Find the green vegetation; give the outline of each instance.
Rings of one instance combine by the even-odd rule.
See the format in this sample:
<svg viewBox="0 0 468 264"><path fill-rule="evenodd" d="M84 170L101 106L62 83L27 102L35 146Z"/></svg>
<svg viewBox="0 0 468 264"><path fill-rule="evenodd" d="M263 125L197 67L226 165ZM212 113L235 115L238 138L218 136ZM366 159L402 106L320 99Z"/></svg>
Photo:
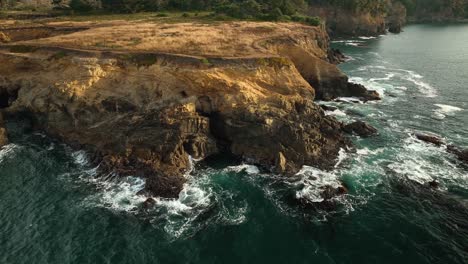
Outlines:
<svg viewBox="0 0 468 264"><path fill-rule="evenodd" d="M205 65L207 66L211 66L212 65L210 61L206 58L202 58L201 60L200 58L200 62Z"/></svg>
<svg viewBox="0 0 468 264"><path fill-rule="evenodd" d="M454 16L459 17L468 17L468 0L399 0L405 6L407 10L409 15L423 15L429 13L437 13L441 12L450 13Z"/></svg>
<svg viewBox="0 0 468 264"><path fill-rule="evenodd" d="M134 14L144 12L158 12L154 16L158 18L170 17L175 12L180 12L180 18L202 17L214 20L230 20L234 19L251 20L280 21L294 21L306 23L313 25L320 25L320 20L316 17L310 17L306 15L307 7L307 3L303 0L36 0L53 9L59 10L64 14L73 16L113 14ZM0 9L16 9L20 5L24 6L21 2L27 0L0 0ZM201 15L207 12L211 15Z"/></svg>
<svg viewBox="0 0 468 264"><path fill-rule="evenodd" d="M30 53L35 51L39 48L33 46L23 45L15 45L10 47L10 52L15 53Z"/></svg>
<svg viewBox="0 0 468 264"><path fill-rule="evenodd" d="M211 12L211 19L222 20L237 19L279 21L294 21L306 23L313 25L320 25L319 18L307 16L308 7L323 6L341 8L355 12L368 12L375 15L387 12L392 2L400 2L408 9L408 15L440 12L452 14L453 16L462 17L468 15L468 0L37 0L33 1L27 0L0 0L0 9L31 10L43 10L48 8L62 11L72 15L114 13L128 13L132 14L144 12L158 12L157 18L170 17L169 13L180 12L180 18L198 17L201 12Z"/></svg>

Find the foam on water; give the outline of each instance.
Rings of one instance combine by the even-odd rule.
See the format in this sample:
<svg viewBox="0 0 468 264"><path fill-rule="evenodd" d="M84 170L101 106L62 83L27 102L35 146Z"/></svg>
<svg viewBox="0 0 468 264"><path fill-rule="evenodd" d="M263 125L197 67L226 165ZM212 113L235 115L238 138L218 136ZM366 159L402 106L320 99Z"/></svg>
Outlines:
<svg viewBox="0 0 468 264"><path fill-rule="evenodd" d="M376 90L382 95L386 92L391 91L395 91L395 89L403 90L407 90L407 86L398 85L394 85L395 81L403 81L416 87L420 93L421 93L426 97L437 97L437 90L428 83L424 81L424 77L414 71L396 68L383 65L367 65L365 66L361 66L353 71L359 75L363 73L372 72L374 77L375 76L383 75L383 77L364 78L359 76L352 76L349 81L361 84L370 89Z"/></svg>
<svg viewBox="0 0 468 264"><path fill-rule="evenodd" d="M405 177L420 184L425 185L429 182L435 180L450 185L454 185L468 187L468 174L462 169L456 166L453 156L447 152L445 147L439 147L419 141L415 137L411 136L404 140L401 150L397 151L396 161L393 162L387 166L400 176Z"/></svg>
<svg viewBox="0 0 468 264"><path fill-rule="evenodd" d="M81 151L76 151L71 154L73 160L76 165L81 166L85 166L89 165L89 160L87 156L87 153L83 150L79 150Z"/></svg>
<svg viewBox="0 0 468 264"><path fill-rule="evenodd" d="M463 111L463 109L461 108L449 105L441 104L435 104L438 108L434 110L434 114L431 116L434 118L440 120L444 119L447 116L453 116L457 113L455 112Z"/></svg>
<svg viewBox="0 0 468 264"><path fill-rule="evenodd" d="M362 36L358 37L359 39L368 40L372 39L376 39L378 37L370 36Z"/></svg>
<svg viewBox="0 0 468 264"><path fill-rule="evenodd" d="M304 166L295 176L300 176L300 180L291 184L296 185L300 185L304 187L296 192L296 199L306 199L311 202L318 203L324 201L324 199L321 194L326 186L330 186L334 188L337 188L341 186L341 182L339 180L337 175L333 173L323 171L313 167L308 166Z"/></svg>
<svg viewBox="0 0 468 264"><path fill-rule="evenodd" d="M337 109L333 111L325 111L325 114L328 116L338 116L343 117L347 116L347 114L341 110L339 109Z"/></svg>
<svg viewBox="0 0 468 264"><path fill-rule="evenodd" d="M19 146L15 144L8 144L0 148L0 163L4 161L4 159L5 159L10 156L17 150Z"/></svg>
<svg viewBox="0 0 468 264"><path fill-rule="evenodd" d="M72 161L78 167L76 172L66 174L67 179L73 177L80 182L89 184L94 190L84 201L84 206L101 207L115 211L136 214L141 214L145 210L150 222L154 224L155 228L160 229L172 240L184 236L189 236L197 232L212 221L198 221L199 216L209 213L213 208L217 208L210 217L213 221L226 225L238 225L246 221L246 216L248 209L248 205L244 200L238 201L231 192L225 190L221 192L214 190L211 180L212 175L208 172L196 172L194 164L196 160L190 158L191 167L185 175L187 181L177 199L168 199L157 197L150 197L139 194L145 187L145 179L137 177L123 177L113 174L103 175L96 177L98 167L92 168L85 151L77 151L69 153ZM251 175L259 173L259 169L252 165L245 164L224 169L239 173L244 171ZM152 198L155 202L154 207L144 209L143 205L148 198Z"/></svg>
<svg viewBox="0 0 468 264"><path fill-rule="evenodd" d="M245 172L250 175L259 174L260 172L260 171L257 166L245 164L240 164L242 165L234 166L230 166L223 170L226 172L234 172L236 173Z"/></svg>

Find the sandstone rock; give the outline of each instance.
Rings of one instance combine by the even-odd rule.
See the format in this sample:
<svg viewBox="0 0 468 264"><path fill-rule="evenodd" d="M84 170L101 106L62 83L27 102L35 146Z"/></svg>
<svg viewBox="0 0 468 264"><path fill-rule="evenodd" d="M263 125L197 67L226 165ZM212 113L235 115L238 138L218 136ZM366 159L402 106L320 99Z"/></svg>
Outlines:
<svg viewBox="0 0 468 264"><path fill-rule="evenodd" d="M346 133L352 134L356 134L362 137L369 137L378 133L378 130L370 125L362 121L357 121L352 123L351 123L344 126L343 129Z"/></svg>
<svg viewBox="0 0 468 264"><path fill-rule="evenodd" d="M278 155L276 162L276 166L275 166L278 173L282 173L286 172L287 168L286 167L287 161L282 152L279 152Z"/></svg>
<svg viewBox="0 0 468 264"><path fill-rule="evenodd" d="M5 33L0 31L0 43L7 43L11 41L10 37L6 34Z"/></svg>
<svg viewBox="0 0 468 264"><path fill-rule="evenodd" d="M6 129L4 127L0 127L0 147L1 147L8 144L9 143Z"/></svg>
<svg viewBox="0 0 468 264"><path fill-rule="evenodd" d="M0 59L6 63L0 64L0 76L8 76L8 80L0 78L0 87L20 84L18 95L13 104L9 104L5 110L11 113L27 112L38 128L44 130L50 135L95 154L93 159L103 171L114 171L123 176L134 175L147 178L145 191L154 196L176 198L186 182L184 175L191 166L189 155L195 158L204 158L217 153L228 153L267 168L278 167L284 175L295 175L305 164L325 168L332 168L340 149L350 144L341 131L341 124L332 117L325 116L320 107L313 102L314 90L289 59L269 58L256 59L246 58L210 58L209 68L197 57L161 54L129 55L123 56L117 53L89 53L82 51L53 61L49 61L50 54L45 48L32 57L4 55L0 54Z"/></svg>
<svg viewBox="0 0 468 264"><path fill-rule="evenodd" d="M434 134L426 133L415 133L416 138L422 141L429 143L431 143L438 146L445 144L443 139L439 136Z"/></svg>
<svg viewBox="0 0 468 264"><path fill-rule="evenodd" d="M7 132L4 126L3 114L0 111L0 147L1 147L8 144L9 142Z"/></svg>

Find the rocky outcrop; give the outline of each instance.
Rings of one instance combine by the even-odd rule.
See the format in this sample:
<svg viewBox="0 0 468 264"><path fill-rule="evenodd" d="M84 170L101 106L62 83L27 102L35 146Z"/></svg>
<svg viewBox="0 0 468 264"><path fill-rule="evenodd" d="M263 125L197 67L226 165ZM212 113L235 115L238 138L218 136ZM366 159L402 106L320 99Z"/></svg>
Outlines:
<svg viewBox="0 0 468 264"><path fill-rule="evenodd" d="M331 48L330 48L328 52L328 58L331 63L335 64L339 64L344 62L349 58L343 54L339 49Z"/></svg>
<svg viewBox="0 0 468 264"><path fill-rule="evenodd" d="M290 59L282 57L240 58L211 58L207 60L199 57L150 53L138 53L90 52L60 49L38 48L32 53L11 54L7 52L0 54L0 86L4 94L5 110L10 116L26 112L34 119L35 126L73 146L87 150L101 170L116 172L121 175L134 175L148 178L146 190L153 195L176 198L185 181L184 173L190 168L190 158L204 158L216 153L229 153L259 165L263 168L287 175L295 174L304 164L327 168L332 167L340 149L348 144L341 131L341 124L325 114L313 101L315 92Z"/></svg>
<svg viewBox="0 0 468 264"><path fill-rule="evenodd" d="M351 35L356 36L385 34L386 29L385 18L385 14L382 13L378 14L374 14L369 12L365 12L346 10L342 8L335 6L325 4L323 5L310 5L308 13L310 15L321 17L326 23L330 33L335 36L338 35Z"/></svg>
<svg viewBox="0 0 468 264"><path fill-rule="evenodd" d="M3 115L0 111L0 147L1 147L8 144L9 142L6 129L5 130L4 124Z"/></svg>
<svg viewBox="0 0 468 264"><path fill-rule="evenodd" d="M343 129L346 133L360 135L358 136L365 137L369 137L374 135L378 133L378 130L372 126L362 121L357 121L351 123L344 126Z"/></svg>
<svg viewBox="0 0 468 264"><path fill-rule="evenodd" d="M440 136L432 133L428 133L418 132L419 133L414 133L414 136L419 140L438 146L442 146L446 145L447 152L448 152L455 155L459 160L466 164L468 164L468 149L464 149L456 146L455 145L447 144L444 139Z"/></svg>
<svg viewBox="0 0 468 264"><path fill-rule="evenodd" d="M386 18L386 22L389 32L394 33L399 33L401 32L403 27L406 23L407 11L405 7L401 2L397 1L391 1L388 6L388 14Z"/></svg>
<svg viewBox="0 0 468 264"><path fill-rule="evenodd" d="M458 159L468 165L468 149L463 149L453 145L448 145L447 147L447 151L457 156Z"/></svg>
<svg viewBox="0 0 468 264"><path fill-rule="evenodd" d="M414 134L416 138L422 141L426 142L439 146L440 146L446 143L445 142L440 136L430 133L424 133L420 132Z"/></svg>

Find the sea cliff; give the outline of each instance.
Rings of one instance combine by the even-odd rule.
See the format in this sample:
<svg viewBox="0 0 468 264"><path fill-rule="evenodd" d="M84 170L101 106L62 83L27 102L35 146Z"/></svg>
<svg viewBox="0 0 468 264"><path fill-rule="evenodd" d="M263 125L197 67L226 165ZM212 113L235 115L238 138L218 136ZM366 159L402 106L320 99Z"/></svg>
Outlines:
<svg viewBox="0 0 468 264"><path fill-rule="evenodd" d="M378 95L348 82L346 77L335 65L330 63L328 37L324 28L289 23L249 22L223 23L213 25L199 24L150 24L117 22L91 26L78 32L46 38L12 42L0 48L0 96L6 120L27 116L34 127L74 147L88 151L101 171L147 178L146 191L156 196L176 197L185 183L184 173L192 166L190 158L201 159L220 153L230 154L279 174L294 175L306 164L326 169L334 166L340 150L350 145L343 133L343 125L332 117L326 116L323 110L313 102L315 98L357 95L365 99L375 99ZM63 25L50 25L49 30L63 30ZM68 28L85 26L67 24Z"/></svg>

